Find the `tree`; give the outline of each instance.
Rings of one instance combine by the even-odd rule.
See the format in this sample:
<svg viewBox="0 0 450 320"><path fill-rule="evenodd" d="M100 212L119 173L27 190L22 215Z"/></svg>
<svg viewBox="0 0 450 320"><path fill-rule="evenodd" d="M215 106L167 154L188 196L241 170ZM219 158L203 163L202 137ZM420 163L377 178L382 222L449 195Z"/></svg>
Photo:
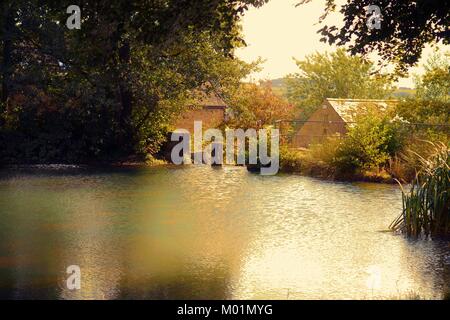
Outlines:
<svg viewBox="0 0 450 320"><path fill-rule="evenodd" d="M419 0L415 1L405 0L348 0L339 10L344 16L344 23L341 27L324 25L319 31L323 36L322 41L341 46L347 45L352 54L365 54L371 51L377 51L383 59L396 64L398 73L404 73L408 66L414 65L419 59L425 44L432 44L440 42L448 45L450 41L450 30L448 22L450 18L450 2L439 0ZM381 10L382 19L380 29L369 29L367 23L369 15L366 8L370 5L377 5ZM335 0L327 0L324 15L320 18L320 22L324 21L327 15L336 10L337 5ZM303 0L299 4L310 2L312 0Z"/></svg>
<svg viewBox="0 0 450 320"><path fill-rule="evenodd" d="M373 63L359 56L349 56L343 49L339 49L335 52L331 53L317 53L307 56L305 60L295 60L297 65L301 69L299 73L288 76L287 81L287 96L289 101L297 106L300 113L298 117L306 121L312 113L316 110L325 98L367 98L380 99L388 97L392 91L391 83L388 77L375 71Z"/></svg>
<svg viewBox="0 0 450 320"><path fill-rule="evenodd" d="M5 2L2 8L2 24L1 28L2 32L1 34L3 39L3 49L1 63L2 84L1 91L1 101L4 105L8 99L9 85L11 73L11 69L12 47L11 49L12 41L11 42L12 35L12 31L14 27L14 21L11 12L11 8Z"/></svg>
<svg viewBox="0 0 450 320"><path fill-rule="evenodd" d="M239 128L261 128L267 125L273 125L276 120L285 119L289 119L292 117L293 109L293 105L281 97L275 94L270 86L264 83L259 85L250 83L243 83L232 98L229 104L232 108L233 116L228 125Z"/></svg>
<svg viewBox="0 0 450 320"><path fill-rule="evenodd" d="M380 111L376 106L366 105L361 107L356 114L355 119L355 124L348 128L348 132L346 137L340 144L337 150L334 161L338 168L345 171L362 169L365 170L376 169L383 165L398 152L402 149L406 131L402 124L391 120L390 114Z"/></svg>
<svg viewBox="0 0 450 320"><path fill-rule="evenodd" d="M122 157L139 152L154 152L165 135L164 131L171 119L192 98L194 90L209 84L208 90L226 91L233 83L237 84L250 66L233 59L234 48L242 44L239 25L242 14L251 6L261 6L265 0L203 0L194 2L185 0L155 1L79 1L82 19L81 30L68 30L65 25L67 17L66 8L72 2L49 0L16 1L8 0L2 3L3 13L0 17L0 39L2 70L2 97L6 102L0 118L7 122L2 128L4 141L8 146L14 140L18 150L30 150L23 156L41 161L80 161L80 159Z"/></svg>
<svg viewBox="0 0 450 320"><path fill-rule="evenodd" d="M425 72L423 75L415 77L416 92L415 96L401 101L396 107L396 111L398 116L411 123L428 124L418 126L415 131L425 131L431 134L425 138L439 140L443 141L448 140L450 117L450 64L447 58L449 53L442 55L437 53L428 60L424 66ZM438 137L431 133L439 133Z"/></svg>
<svg viewBox="0 0 450 320"><path fill-rule="evenodd" d="M416 89L416 97L423 100L440 101L446 103L450 103L450 61L449 63L450 54L449 52L442 55L436 54L429 59L425 65L425 72L421 77L417 75L415 79Z"/></svg>

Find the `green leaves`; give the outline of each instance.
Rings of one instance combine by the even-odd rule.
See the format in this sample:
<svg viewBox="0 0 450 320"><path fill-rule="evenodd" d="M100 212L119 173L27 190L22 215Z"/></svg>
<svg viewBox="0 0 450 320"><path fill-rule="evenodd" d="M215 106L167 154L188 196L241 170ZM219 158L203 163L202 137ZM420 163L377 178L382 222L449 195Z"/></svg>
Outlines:
<svg viewBox="0 0 450 320"><path fill-rule="evenodd" d="M443 54L436 54L429 59L425 65L425 73L420 77L416 77L416 95L418 99L440 102L446 104L450 104L450 52Z"/></svg>
<svg viewBox="0 0 450 320"><path fill-rule="evenodd" d="M8 61L8 68L2 67L2 82L7 83L1 93L7 97L8 105L1 109L2 128L0 157L13 162L52 162L110 160L157 151L170 123L191 103L193 92L207 85L225 97L229 96L253 66L233 59L234 48L241 43L239 23L242 14L251 6L261 6L265 1L258 0L208 0L102 1L81 0L77 3L81 9L81 30L70 30L65 27L67 16L66 9L70 1L41 0L21 1L5 0L2 5L9 13L0 15L0 62ZM8 44L10 50L2 50ZM4 23L13 20L16 24Z"/></svg>
<svg viewBox="0 0 450 320"><path fill-rule="evenodd" d="M287 96L289 101L297 106L299 110L299 115L302 120L307 120L325 98L344 98L342 99L354 98L383 99L390 95L392 88L391 82L388 77L375 71L374 65L370 62L358 56L351 57L342 49L332 53L317 53L307 56L305 60L295 60L299 69L299 73L292 75L287 78Z"/></svg>
<svg viewBox="0 0 450 320"><path fill-rule="evenodd" d="M347 0L345 4L341 6L339 11L344 15L344 24L338 27L325 25L319 31L323 37L322 41L341 46L347 46L352 54L366 54L370 52L376 52L382 57L384 62L389 61L397 66L396 70L399 75L406 72L408 67L414 65L419 59L425 44L442 42L447 45L450 40L448 25L450 18L450 2L435 0L420 0L416 1L402 0L379 0L375 1L361 0ZM368 16L365 8L372 4L380 6L382 16L381 29L369 30L366 24ZM336 11L336 0L326 0L325 14L318 19L321 23L329 13ZM311 2L309 0L301 2Z"/></svg>
<svg viewBox="0 0 450 320"><path fill-rule="evenodd" d="M367 108L367 111L358 115L356 119L356 124L350 127L347 136L342 142L338 149L335 160L337 167L346 170L371 170L380 168L403 147L404 132L396 126L395 122L391 122L389 118L378 110Z"/></svg>

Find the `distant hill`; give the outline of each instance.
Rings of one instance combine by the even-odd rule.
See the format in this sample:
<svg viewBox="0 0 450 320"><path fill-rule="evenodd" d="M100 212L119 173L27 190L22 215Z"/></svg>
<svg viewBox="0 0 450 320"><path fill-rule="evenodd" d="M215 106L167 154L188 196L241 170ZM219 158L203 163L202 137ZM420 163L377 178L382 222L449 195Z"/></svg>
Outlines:
<svg viewBox="0 0 450 320"><path fill-rule="evenodd" d="M400 87L392 94L396 97L400 97L399 98L403 97L407 97L414 96L416 91L417 90L405 87Z"/></svg>
<svg viewBox="0 0 450 320"><path fill-rule="evenodd" d="M286 92L286 86L285 79L283 78L280 78L276 79L270 80L272 87L273 92L281 96L284 96Z"/></svg>
<svg viewBox="0 0 450 320"><path fill-rule="evenodd" d="M273 91L283 96L286 91L286 82L284 78L278 78L276 79L270 80L272 85ZM397 98L401 98L410 97L415 95L415 89L413 89L406 87L399 87L398 89L394 91L393 96Z"/></svg>
<svg viewBox="0 0 450 320"><path fill-rule="evenodd" d="M285 79L283 78L277 78L279 79L275 79L271 80L272 86L273 87L284 87L285 85Z"/></svg>

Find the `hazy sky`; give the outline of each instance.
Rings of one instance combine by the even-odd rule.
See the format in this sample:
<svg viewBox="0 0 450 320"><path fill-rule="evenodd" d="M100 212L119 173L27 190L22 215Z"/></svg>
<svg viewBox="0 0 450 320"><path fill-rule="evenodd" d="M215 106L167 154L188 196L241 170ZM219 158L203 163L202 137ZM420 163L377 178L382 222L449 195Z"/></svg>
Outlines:
<svg viewBox="0 0 450 320"><path fill-rule="evenodd" d="M320 27L317 22L325 7L324 0L315 0L310 3L295 7L300 0L270 0L267 4L258 9L253 8L248 11L243 19L243 34L248 46L237 51L237 56L246 61L253 61L260 57L266 60L262 71L252 76L252 80L279 78L298 70L292 58L302 59L307 55L317 51L322 52L336 49L320 41L320 35L316 33ZM342 16L335 14L327 19L327 24L341 25ZM399 80L399 86L413 87L412 77ZM422 68L415 67L410 69L410 73L422 73ZM423 58L429 56L433 50L428 48L424 51Z"/></svg>

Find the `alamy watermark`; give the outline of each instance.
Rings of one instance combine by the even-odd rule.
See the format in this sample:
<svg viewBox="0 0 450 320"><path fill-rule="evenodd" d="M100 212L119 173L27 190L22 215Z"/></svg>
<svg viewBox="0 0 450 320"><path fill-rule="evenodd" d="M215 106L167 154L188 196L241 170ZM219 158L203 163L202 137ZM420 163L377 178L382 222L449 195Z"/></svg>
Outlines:
<svg viewBox="0 0 450 320"><path fill-rule="evenodd" d="M382 28L381 27L382 16L380 7L376 5L369 5L366 10L366 13L368 17L366 23L369 30L376 29L378 30Z"/></svg>
<svg viewBox="0 0 450 320"><path fill-rule="evenodd" d="M178 129L173 132L171 136L171 141L179 143L173 147L171 154L171 159L174 164L179 165L192 163L191 155L193 152L194 164L211 164L222 165L224 161L224 144L225 146L225 164L231 164L246 165L248 160L248 164L261 166L260 171L261 175L274 175L278 173L279 167L279 129L248 129L245 131L242 129L225 129L225 140L221 130L215 129L208 129L203 133L202 121L194 121L193 151L191 147L191 135L189 131L184 129ZM248 143L248 150L245 149Z"/></svg>
<svg viewBox="0 0 450 320"><path fill-rule="evenodd" d="M81 10L79 6L77 5L70 5L69 7L68 5L66 12L71 15L68 17L66 21L66 25L69 30L77 29L81 29Z"/></svg>
<svg viewBox="0 0 450 320"><path fill-rule="evenodd" d="M67 289L72 290L80 290L81 288L81 270L79 266L77 265L72 265L67 267L66 272L70 276L66 279L66 283Z"/></svg>

